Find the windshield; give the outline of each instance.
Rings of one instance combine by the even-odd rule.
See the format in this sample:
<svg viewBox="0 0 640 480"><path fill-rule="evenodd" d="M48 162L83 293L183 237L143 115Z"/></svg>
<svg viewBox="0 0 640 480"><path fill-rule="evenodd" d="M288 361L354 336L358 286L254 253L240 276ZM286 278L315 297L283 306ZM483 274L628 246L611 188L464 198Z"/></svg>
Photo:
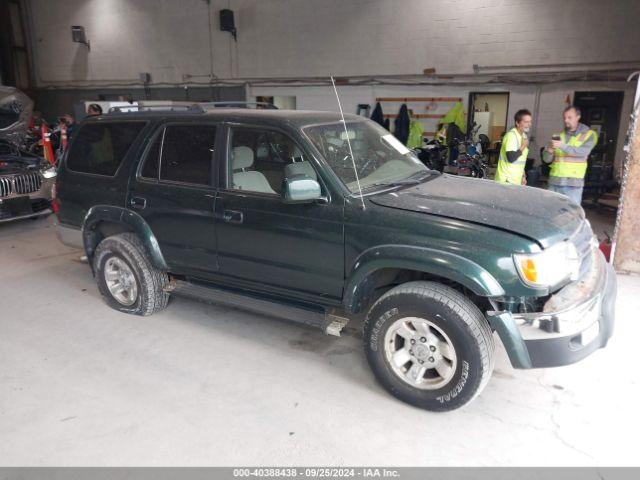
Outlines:
<svg viewBox="0 0 640 480"><path fill-rule="evenodd" d="M428 170L413 153L386 130L372 122L365 121L347 122L347 132L342 122L307 127L303 129L314 145L320 151L331 168L351 192L357 192L358 188L353 163L355 164L362 189L383 184L391 184L415 176ZM352 162L347 139L350 141L354 158Z"/></svg>

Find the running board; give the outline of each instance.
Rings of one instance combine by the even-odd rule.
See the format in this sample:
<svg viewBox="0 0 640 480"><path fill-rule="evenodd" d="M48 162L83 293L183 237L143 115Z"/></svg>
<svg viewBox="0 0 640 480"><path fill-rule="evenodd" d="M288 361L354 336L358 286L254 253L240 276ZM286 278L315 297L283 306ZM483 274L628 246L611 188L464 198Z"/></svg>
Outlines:
<svg viewBox="0 0 640 480"><path fill-rule="evenodd" d="M348 322L348 318L332 315L320 309L274 301L270 299L223 289L206 285L173 279L165 288L165 292L191 298L209 303L220 304L267 315L286 319L322 330L325 334L338 336Z"/></svg>

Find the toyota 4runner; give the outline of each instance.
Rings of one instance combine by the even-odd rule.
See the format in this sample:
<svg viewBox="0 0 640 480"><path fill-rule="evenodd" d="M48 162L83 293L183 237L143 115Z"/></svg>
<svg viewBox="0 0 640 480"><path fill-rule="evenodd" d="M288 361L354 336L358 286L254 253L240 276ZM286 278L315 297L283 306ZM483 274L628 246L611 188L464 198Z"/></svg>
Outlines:
<svg viewBox="0 0 640 480"><path fill-rule="evenodd" d="M84 248L105 303L122 312L146 316L165 308L171 295L184 295L283 317L338 335L350 318L364 317L364 352L377 379L392 394L406 402L435 412L461 407L479 394L491 376L494 363L494 331L501 340L515 369L568 365L605 346L613 331L616 276L599 251L582 208L567 198L544 190L452 176L429 170L387 131L363 117L322 112L288 111L196 105L157 111L114 112L84 121L60 165L54 197L60 240Z"/></svg>

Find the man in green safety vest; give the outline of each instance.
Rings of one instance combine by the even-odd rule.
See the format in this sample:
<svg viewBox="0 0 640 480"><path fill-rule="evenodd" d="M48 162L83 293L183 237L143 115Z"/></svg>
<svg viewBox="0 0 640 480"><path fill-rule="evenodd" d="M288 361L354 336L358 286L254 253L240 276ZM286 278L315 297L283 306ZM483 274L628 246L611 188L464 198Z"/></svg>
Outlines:
<svg viewBox="0 0 640 480"><path fill-rule="evenodd" d="M598 139L596 132L579 122L581 115L579 108L572 106L568 106L563 113L565 128L561 133L553 136L551 141L544 150L542 160L546 163L551 163L551 167L548 184L548 189L565 195L573 200L579 205L581 204L585 176L587 168L587 160L592 149L596 146Z"/></svg>
<svg viewBox="0 0 640 480"><path fill-rule="evenodd" d="M526 185L526 179L524 173L528 150L529 141L527 137L532 121L531 113L527 109L522 109L517 111L514 117L515 123L515 127L508 131L503 137L495 179L498 183L503 183L519 185Z"/></svg>

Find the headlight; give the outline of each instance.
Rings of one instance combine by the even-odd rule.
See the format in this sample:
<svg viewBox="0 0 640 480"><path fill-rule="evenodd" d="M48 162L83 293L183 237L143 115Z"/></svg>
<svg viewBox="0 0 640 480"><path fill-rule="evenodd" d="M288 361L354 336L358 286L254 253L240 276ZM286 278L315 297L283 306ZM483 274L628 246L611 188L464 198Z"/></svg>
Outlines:
<svg viewBox="0 0 640 480"><path fill-rule="evenodd" d="M514 254L514 261L518 272L522 281L527 285L538 288L546 288L554 286L567 279L577 275L579 268L577 251L573 243L564 241L541 252L533 254Z"/></svg>
<svg viewBox="0 0 640 480"><path fill-rule="evenodd" d="M55 167L51 166L46 168L40 171L45 179L49 179L54 177L57 175L57 171Z"/></svg>

